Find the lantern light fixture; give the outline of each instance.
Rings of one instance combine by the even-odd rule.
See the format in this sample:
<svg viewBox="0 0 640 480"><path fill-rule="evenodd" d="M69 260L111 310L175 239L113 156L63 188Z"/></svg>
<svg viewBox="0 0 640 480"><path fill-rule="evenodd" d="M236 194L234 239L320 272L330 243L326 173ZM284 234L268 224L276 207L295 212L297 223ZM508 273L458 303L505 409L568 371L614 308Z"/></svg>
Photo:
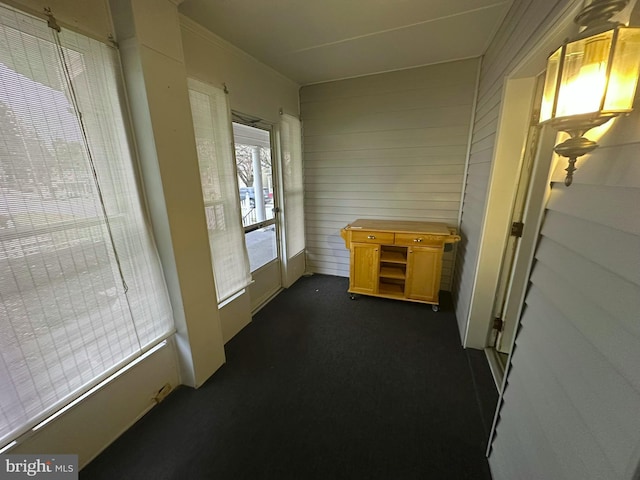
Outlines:
<svg viewBox="0 0 640 480"><path fill-rule="evenodd" d="M586 5L573 21L584 28L576 37L568 40L554 52L548 58L540 115L540 124L548 124L569 134L570 138L554 147L554 152L568 159L567 175L564 183L571 186L577 158L597 148L597 143L584 137L589 130L605 123L614 117L631 112L635 95L640 69L640 28L628 26L609 20L625 8L630 0L595 0Z"/></svg>

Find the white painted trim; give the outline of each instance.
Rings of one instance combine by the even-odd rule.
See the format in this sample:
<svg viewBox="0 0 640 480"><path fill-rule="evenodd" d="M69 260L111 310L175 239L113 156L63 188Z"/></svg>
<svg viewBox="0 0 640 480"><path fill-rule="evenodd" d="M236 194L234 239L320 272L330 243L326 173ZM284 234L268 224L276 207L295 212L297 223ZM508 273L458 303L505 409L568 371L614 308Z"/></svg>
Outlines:
<svg viewBox="0 0 640 480"><path fill-rule="evenodd" d="M550 182L554 169L555 157L550 158L548 163L539 161L545 150L550 155L549 148L544 146L549 142L549 136L556 137L547 127L541 131L536 161L527 198L527 209L523 221L527 230L534 228L535 233L539 232L544 217L545 207L551 191ZM519 75L528 76L533 76L540 72L531 69L530 65L535 64L540 55L547 55L553 49L548 47L549 42L558 37L571 28L572 20L583 5L583 0L572 0L550 24L537 47L527 53L510 74L510 78L515 78ZM487 445L486 456L490 456L492 445L500 415L503 398L508 381L511 365L511 359L515 350L520 318L524 302L526 287L520 290L521 297L519 300L516 331L511 340L510 353L499 390L499 397ZM537 240L533 239L533 244L527 248L521 243L515 262L521 261L526 258L526 267L528 272L532 268ZM523 241L526 235L523 231Z"/></svg>
<svg viewBox="0 0 640 480"><path fill-rule="evenodd" d="M280 293L285 289L281 287L272 293L262 299L262 301L251 311L251 315L254 316L263 308L269 303Z"/></svg>
<svg viewBox="0 0 640 480"><path fill-rule="evenodd" d="M152 355L157 351L167 346L167 340L165 339L160 342L138 357L134 359L90 389L75 399L65 406L58 410L48 417L43 420L32 428L33 433L40 430L58 418L90 396L96 393L139 363L143 361L148 357Z"/></svg>
<svg viewBox="0 0 640 480"><path fill-rule="evenodd" d="M479 58L479 55L473 55L471 56L461 57L453 59L449 59L441 61L422 64L409 67L404 67L380 71L371 73L367 73L350 76L341 77L333 79L307 83L302 84L301 87L330 83L372 76L388 73L392 73L407 70L411 70L426 67L450 63L454 63L472 59Z"/></svg>
<svg viewBox="0 0 640 480"><path fill-rule="evenodd" d="M154 397L167 382L173 389L180 383L177 368L175 345L175 337L170 337L164 346L155 350L146 357L134 364L130 364L96 389L89 395L38 430L21 439L7 450L14 454L23 454L36 452L63 453L73 452L79 455L79 468L84 467L156 405Z"/></svg>
<svg viewBox="0 0 640 480"><path fill-rule="evenodd" d="M176 348L179 353L181 383L198 388L225 362L224 351L206 228L193 130L184 64L174 58L147 47L145 43L157 43L160 30L180 42L181 38L176 19L177 11L167 3L161 3L167 11L158 12L159 30L151 31L134 24L143 13L131 9L143 5L131 0L110 0L119 38L122 64L139 155L141 176L150 209L152 224L173 309L176 331ZM199 214L186 217L178 214L186 205ZM180 165L175 164L174 150L182 155ZM175 169L180 169L181 182L174 182ZM187 182L199 190L180 188ZM173 88L174 95L165 95L168 87ZM167 38L163 38L164 45L173 45ZM200 269L192 270L196 263Z"/></svg>
<svg viewBox="0 0 640 480"><path fill-rule="evenodd" d="M583 7L585 0L570 0L565 7L549 25L543 32L541 40L537 43L535 48L526 53L523 57L508 75L509 78L516 78L526 76L536 76L546 69L538 71L532 71L528 68L531 64L535 64L537 59L541 54L548 55L558 48L567 35L567 30L574 29L576 34L580 28L572 21Z"/></svg>
<svg viewBox="0 0 640 480"><path fill-rule="evenodd" d="M503 24L507 16L513 7L513 0L510 0L511 5L506 9L499 22L496 22L494 29L492 33L489 37L482 49L483 52L487 52L487 51Z"/></svg>
<svg viewBox="0 0 640 480"><path fill-rule="evenodd" d="M276 215L276 228L278 228L279 254L281 265L280 273L281 277L281 287L290 287L288 279L290 266L287 251L287 246L286 223L283 217L288 214L284 206L284 181L281 167L283 163L282 158L283 153L282 144L282 116L284 112L280 112L280 121L275 125L273 130L272 163L277 162L278 168L271 174L275 176L275 183L276 189L274 195L279 211ZM258 305L253 313L257 312L264 304Z"/></svg>
<svg viewBox="0 0 640 480"><path fill-rule="evenodd" d="M417 26L422 26L444 20L476 13L483 10L489 9L506 2L495 4L485 5L460 12L456 12L427 19L390 28L378 30L336 40L328 42L316 44L310 46L292 50L286 52L287 55L319 49L351 42L357 40L379 36L391 32L395 32L411 28Z"/></svg>
<svg viewBox="0 0 640 480"><path fill-rule="evenodd" d="M467 179L471 154L473 136L478 98L479 96L479 89L482 67L483 57L479 57L477 71L474 96L472 106L466 156L465 161L464 171L462 179L462 186L460 200L460 204L457 223L458 231L460 231L463 209L465 193L466 193Z"/></svg>
<svg viewBox="0 0 640 480"><path fill-rule="evenodd" d="M533 98L535 87L535 77L522 79L507 80L503 90L500 113L483 220L468 319L463 344L467 348L483 348L487 346L487 336L491 327L494 300L505 246L509 233L509 222L513 208L523 151L529 131Z"/></svg>
<svg viewBox="0 0 640 480"><path fill-rule="evenodd" d="M502 365L499 359L499 355L497 351L493 348L485 348L484 350L497 391L500 392L504 377L505 369Z"/></svg>
<svg viewBox="0 0 640 480"><path fill-rule="evenodd" d="M278 293L282 290L282 276L281 272L283 267L281 260L281 255L275 259L262 266L258 269L252 272L254 282L248 288L250 303L251 317Z"/></svg>
<svg viewBox="0 0 640 480"><path fill-rule="evenodd" d="M551 193L551 180L557 159L552 150L556 134L549 126L545 126L541 132L540 139L538 143L538 150L526 203L526 210L523 220L525 227L515 262L521 264L515 268L524 268L527 273L524 277L527 283L532 267L539 233L544 217L547 202ZM509 356L502 381L499 390L499 398L488 442L486 455L489 456L491 446L497 425L501 406L511 366L511 361L516 345L515 341L518 335L521 314L527 289L522 287L518 300L516 333L512 336ZM546 162L543 157L547 157Z"/></svg>
<svg viewBox="0 0 640 480"><path fill-rule="evenodd" d="M221 326L223 337L223 341L225 344L251 322L252 318L250 304L250 296L247 289L243 289L242 291L231 297L225 305L219 307Z"/></svg>
<svg viewBox="0 0 640 480"><path fill-rule="evenodd" d="M248 286L243 288L226 299L218 304L218 309L220 310L221 309L241 296L245 293Z"/></svg>
<svg viewBox="0 0 640 480"><path fill-rule="evenodd" d="M573 23L573 19L583 6L584 0L571 0L556 17L543 28L541 38L536 44L518 63L510 73L504 78L505 84L501 101L501 109L492 161L490 180L480 238L478 254L475 266L473 284L463 343L464 347L481 348L487 347L487 338L482 339L482 332L488 332L491 328L491 313L477 312L477 289L479 285L486 286L488 281L493 282L493 277L487 280L481 272L481 266L501 261L504 248L504 244L491 242L486 236L496 234L491 228L487 228L487 219L491 211L491 197L494 186L494 170L499 157L500 143L504 133L502 120L505 107L505 101L506 87L510 81L532 79L542 71L536 66L541 56L546 57L562 40L566 36L566 32L577 28ZM510 217L510 211L503 214L501 226L507 229ZM493 299L498 285L497 281L491 293L484 293ZM518 180L514 177L508 181L512 183ZM506 121L504 128L511 126ZM485 255L492 256L490 261Z"/></svg>

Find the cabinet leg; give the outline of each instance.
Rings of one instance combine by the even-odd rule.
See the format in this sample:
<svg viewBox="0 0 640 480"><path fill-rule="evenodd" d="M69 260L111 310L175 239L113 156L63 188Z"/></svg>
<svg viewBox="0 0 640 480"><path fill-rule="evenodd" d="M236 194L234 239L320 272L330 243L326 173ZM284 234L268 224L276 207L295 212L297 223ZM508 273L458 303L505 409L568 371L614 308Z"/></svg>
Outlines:
<svg viewBox="0 0 640 480"><path fill-rule="evenodd" d="M434 312L438 312L439 310L439 305L435 304L433 304L432 307L432 309Z"/></svg>
<svg viewBox="0 0 640 480"><path fill-rule="evenodd" d="M350 295L350 299L353 300L355 300L356 299L356 295L352 293Z"/></svg>

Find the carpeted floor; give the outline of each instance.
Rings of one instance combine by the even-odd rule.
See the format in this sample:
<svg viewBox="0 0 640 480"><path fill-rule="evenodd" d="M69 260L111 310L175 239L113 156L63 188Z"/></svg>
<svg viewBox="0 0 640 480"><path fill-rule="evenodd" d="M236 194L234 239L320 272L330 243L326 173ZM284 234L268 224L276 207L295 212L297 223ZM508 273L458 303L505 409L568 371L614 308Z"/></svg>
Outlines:
<svg viewBox="0 0 640 480"><path fill-rule="evenodd" d="M304 278L280 294L254 317L253 322L226 345L227 362L201 389L179 388L79 473L81 479L135 480L140 479L215 479L228 480L255 479L436 479L491 479L484 452L497 396L483 352L462 349L449 295L443 294L440 313L432 312L431 306L360 296L352 302L347 294L348 278L316 275Z"/></svg>

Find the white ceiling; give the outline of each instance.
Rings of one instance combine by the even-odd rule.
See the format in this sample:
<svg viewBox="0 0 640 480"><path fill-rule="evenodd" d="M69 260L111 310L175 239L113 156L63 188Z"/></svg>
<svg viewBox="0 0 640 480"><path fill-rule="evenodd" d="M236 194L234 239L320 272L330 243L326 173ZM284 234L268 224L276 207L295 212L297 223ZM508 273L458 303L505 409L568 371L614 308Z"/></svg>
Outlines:
<svg viewBox="0 0 640 480"><path fill-rule="evenodd" d="M478 56L483 54L513 0L185 0L180 7L181 12L208 29L301 85L389 71Z"/></svg>

